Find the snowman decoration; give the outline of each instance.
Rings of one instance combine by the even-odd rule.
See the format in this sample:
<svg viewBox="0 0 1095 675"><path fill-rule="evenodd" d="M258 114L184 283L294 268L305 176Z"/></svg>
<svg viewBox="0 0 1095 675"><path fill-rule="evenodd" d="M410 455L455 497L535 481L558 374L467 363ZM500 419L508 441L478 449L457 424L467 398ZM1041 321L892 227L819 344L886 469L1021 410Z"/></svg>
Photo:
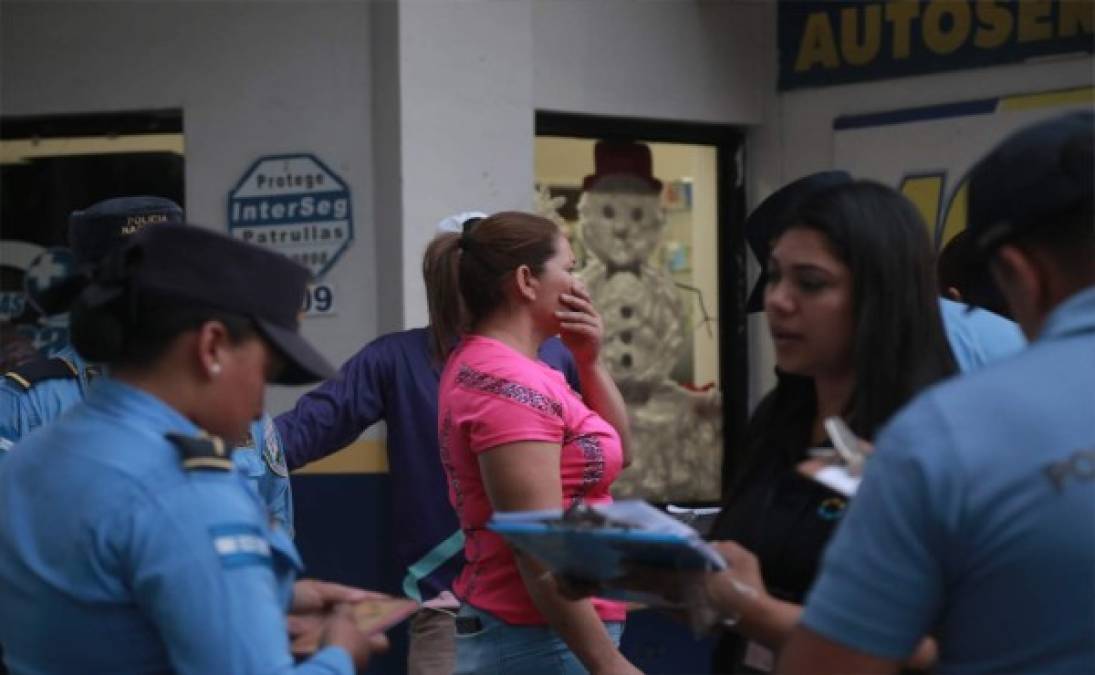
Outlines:
<svg viewBox="0 0 1095 675"><path fill-rule="evenodd" d="M601 355L627 404L633 435L633 463L614 484L613 491L618 497L640 497L657 501L701 501L719 498L721 469L721 398L717 392L697 393L683 387L669 377L683 343L685 312L681 297L665 265L655 262L667 221L660 200L662 183L652 175L652 159L648 145L601 141L595 147L595 174L585 178L578 206L580 235L590 257L580 274L603 317L605 332Z"/></svg>

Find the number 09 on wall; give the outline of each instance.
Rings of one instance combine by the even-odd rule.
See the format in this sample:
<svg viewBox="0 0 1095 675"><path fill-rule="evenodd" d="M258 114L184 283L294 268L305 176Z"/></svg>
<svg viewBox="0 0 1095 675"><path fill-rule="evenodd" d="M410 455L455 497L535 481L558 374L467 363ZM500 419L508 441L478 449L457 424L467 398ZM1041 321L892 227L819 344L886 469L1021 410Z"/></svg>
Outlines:
<svg viewBox="0 0 1095 675"><path fill-rule="evenodd" d="M335 286L330 283L308 284L302 301L301 312L305 317L320 316L332 316L336 314L335 293Z"/></svg>

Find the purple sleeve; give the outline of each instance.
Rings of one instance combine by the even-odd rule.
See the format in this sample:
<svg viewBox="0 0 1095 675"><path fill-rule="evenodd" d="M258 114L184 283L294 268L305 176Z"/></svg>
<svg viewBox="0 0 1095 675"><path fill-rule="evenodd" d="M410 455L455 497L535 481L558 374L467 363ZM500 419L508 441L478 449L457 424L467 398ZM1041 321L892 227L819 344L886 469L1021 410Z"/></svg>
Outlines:
<svg viewBox="0 0 1095 675"><path fill-rule="evenodd" d="M573 356L569 350L558 337L550 337L540 348L540 358L552 368L562 373L570 386L576 392L581 393L580 379Z"/></svg>
<svg viewBox="0 0 1095 675"><path fill-rule="evenodd" d="M375 341L366 346L342 365L336 377L325 382L299 399L293 409L278 416L275 422L283 443L288 467L293 470L332 454L353 442L367 428L385 416L383 390L385 380L381 346Z"/></svg>

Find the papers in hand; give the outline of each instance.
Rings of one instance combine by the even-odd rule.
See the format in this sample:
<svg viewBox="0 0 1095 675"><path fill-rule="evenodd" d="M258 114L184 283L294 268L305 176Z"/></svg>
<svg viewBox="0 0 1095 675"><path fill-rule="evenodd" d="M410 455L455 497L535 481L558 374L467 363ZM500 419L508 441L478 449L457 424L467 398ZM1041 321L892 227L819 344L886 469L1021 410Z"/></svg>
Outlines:
<svg viewBox="0 0 1095 675"><path fill-rule="evenodd" d="M724 570L728 566L721 555L701 538L694 529L641 500L625 500L606 505L575 507L565 514L560 510L495 513L487 527L501 535L513 546L540 560L554 573L583 581L603 584L608 587L636 568L652 568L671 572ZM612 597L638 598L609 592Z"/></svg>
<svg viewBox="0 0 1095 675"><path fill-rule="evenodd" d="M855 435L840 417L829 417L824 420L824 426L829 437L833 444L833 448L811 448L808 452L813 459L799 465L799 471L813 480L846 497L852 498L860 485L863 467L869 456L868 451L870 446Z"/></svg>
<svg viewBox="0 0 1095 675"><path fill-rule="evenodd" d="M846 497L854 497L861 482L861 476L851 474L848 467L830 465L819 469L814 473L810 474L810 477L834 491Z"/></svg>

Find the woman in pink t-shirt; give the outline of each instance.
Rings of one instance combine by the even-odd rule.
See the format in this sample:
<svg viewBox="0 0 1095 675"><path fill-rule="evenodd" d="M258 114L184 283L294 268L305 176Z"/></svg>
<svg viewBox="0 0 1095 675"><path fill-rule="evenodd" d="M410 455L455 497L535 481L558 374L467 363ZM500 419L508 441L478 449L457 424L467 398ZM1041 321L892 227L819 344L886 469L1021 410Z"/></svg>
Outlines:
<svg viewBox="0 0 1095 675"><path fill-rule="evenodd" d="M600 600L567 601L557 594L553 579L537 561L517 554L497 535L484 528L493 512L566 507L578 499L591 503L611 502L609 487L628 460L628 422L622 398L599 358L602 322L582 284L571 275L575 262L569 243L552 222L531 214L505 211L465 226L464 233L447 235L444 263L435 267L437 277L427 283L431 322L440 354L462 337L447 359L439 390L439 444L451 495L465 538L466 564L453 589L463 602L457 621L457 673L638 673L617 649L626 613L622 604ZM536 358L540 343L558 333L576 359L584 397L575 393L561 375ZM459 325L462 314L470 318L470 326Z"/></svg>

